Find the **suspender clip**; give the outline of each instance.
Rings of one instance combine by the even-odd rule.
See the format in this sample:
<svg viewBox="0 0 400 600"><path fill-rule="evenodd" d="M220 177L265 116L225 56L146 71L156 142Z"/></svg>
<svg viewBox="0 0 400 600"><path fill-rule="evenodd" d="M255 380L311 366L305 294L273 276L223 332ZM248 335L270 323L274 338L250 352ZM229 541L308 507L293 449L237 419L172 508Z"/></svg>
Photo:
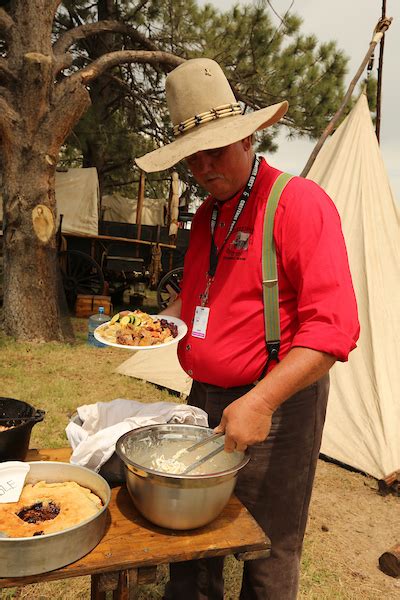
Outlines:
<svg viewBox="0 0 400 600"><path fill-rule="evenodd" d="M263 280L262 282L264 286L271 288L278 284L278 279L270 279L268 280Z"/></svg>
<svg viewBox="0 0 400 600"><path fill-rule="evenodd" d="M268 356L267 366L273 360L274 360L279 363L279 356L280 342L279 340L277 341L271 341L267 342L267 346Z"/></svg>

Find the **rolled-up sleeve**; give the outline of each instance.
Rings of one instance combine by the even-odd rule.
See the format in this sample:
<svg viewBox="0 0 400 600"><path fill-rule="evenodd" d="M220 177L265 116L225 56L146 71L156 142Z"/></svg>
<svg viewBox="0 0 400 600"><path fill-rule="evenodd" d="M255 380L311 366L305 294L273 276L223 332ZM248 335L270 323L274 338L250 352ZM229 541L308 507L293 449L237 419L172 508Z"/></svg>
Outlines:
<svg viewBox="0 0 400 600"><path fill-rule="evenodd" d="M297 294L297 305L299 326L292 341L292 347L302 346L331 354L341 361L346 361L351 350L355 348L359 333L359 325L356 300L351 277L347 253L339 215L335 206L327 194L316 184L310 181L296 178L288 184L287 197L281 216L280 241L282 266L287 277Z"/></svg>

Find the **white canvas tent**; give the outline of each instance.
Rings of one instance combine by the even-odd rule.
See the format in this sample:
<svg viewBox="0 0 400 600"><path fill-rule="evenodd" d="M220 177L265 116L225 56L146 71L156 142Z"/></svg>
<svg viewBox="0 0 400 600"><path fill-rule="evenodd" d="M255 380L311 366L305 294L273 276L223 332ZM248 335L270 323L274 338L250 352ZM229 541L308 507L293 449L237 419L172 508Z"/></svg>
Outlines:
<svg viewBox="0 0 400 600"><path fill-rule="evenodd" d="M98 235L99 201L99 188L98 177L96 168L78 168L74 169L70 169L66 172L56 172L55 187L57 210L57 226L58 228L60 214L63 214L62 229L63 233L94 235ZM0 222L2 219L2 199L0 193Z"/></svg>
<svg viewBox="0 0 400 600"><path fill-rule="evenodd" d="M400 468L400 211L393 196L372 123L366 97L363 93L349 115L322 148L307 177L322 185L335 203L341 218L358 305L361 331L357 349L352 352L348 363L337 363L331 371L331 388L322 447L323 454L382 479Z"/></svg>
<svg viewBox="0 0 400 600"><path fill-rule="evenodd" d="M137 351L119 366L116 371L121 374L131 376L181 393L185 395L189 394L192 382L191 378L184 372L179 363L177 356L177 346L174 345L163 348L158 348L149 352L147 351Z"/></svg>
<svg viewBox="0 0 400 600"><path fill-rule="evenodd" d="M137 200L125 197L119 194L102 196L102 207L103 219L106 221L112 221L126 223L136 223ZM141 223L144 225L164 225L164 212L167 202L163 199L144 198Z"/></svg>

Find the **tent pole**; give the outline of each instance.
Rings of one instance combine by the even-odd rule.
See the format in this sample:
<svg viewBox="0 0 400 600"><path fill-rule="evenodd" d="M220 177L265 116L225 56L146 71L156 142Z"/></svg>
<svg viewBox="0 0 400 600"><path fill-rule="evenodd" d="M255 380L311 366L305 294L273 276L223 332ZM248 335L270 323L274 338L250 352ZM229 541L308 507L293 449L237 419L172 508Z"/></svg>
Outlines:
<svg viewBox="0 0 400 600"><path fill-rule="evenodd" d="M141 238L142 218L142 212L144 203L145 187L145 172L140 169L140 176L138 189L138 193L136 213L137 237L140 241ZM137 246L136 251L136 256L139 256L139 246Z"/></svg>
<svg viewBox="0 0 400 600"><path fill-rule="evenodd" d="M145 176L144 171L140 171L140 176L138 194L137 203L136 218L137 230L138 228L137 235L138 239L142 238L141 237L142 212L144 203L145 185Z"/></svg>
<svg viewBox="0 0 400 600"><path fill-rule="evenodd" d="M383 35L380 44L380 48L378 70L377 94L376 107L376 135L379 144L380 142L381 111L382 89L382 80L383 62L385 35ZM382 0L382 19L386 19L386 0Z"/></svg>
<svg viewBox="0 0 400 600"><path fill-rule="evenodd" d="M375 29L374 36L370 43L369 48L356 74L352 80L340 106L323 132L312 152L303 170L300 175L302 177L306 177L318 154L325 141L334 128L342 114L351 96L355 86L362 74L373 53L375 48L390 25L392 21L392 18L386 18L379 21Z"/></svg>

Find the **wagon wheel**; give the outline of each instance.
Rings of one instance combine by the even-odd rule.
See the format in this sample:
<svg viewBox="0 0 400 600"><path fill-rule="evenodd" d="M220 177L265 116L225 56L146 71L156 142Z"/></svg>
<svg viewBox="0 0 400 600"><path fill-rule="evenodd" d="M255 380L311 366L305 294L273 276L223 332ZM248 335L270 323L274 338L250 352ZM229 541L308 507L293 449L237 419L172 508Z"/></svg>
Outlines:
<svg viewBox="0 0 400 600"><path fill-rule="evenodd" d="M180 293L180 283L182 279L183 273L183 267L178 267L168 272L161 280L157 288L157 302L160 309L164 309L171 303L175 300L176 296Z"/></svg>
<svg viewBox="0 0 400 600"><path fill-rule="evenodd" d="M98 295L103 293L104 285L104 277L100 265L89 255L79 251L70 250L60 252L58 256L64 289L68 305L71 309L74 305L78 294L83 294Z"/></svg>
<svg viewBox="0 0 400 600"><path fill-rule="evenodd" d="M0 253L0 303L2 302L3 296L3 285L4 275L3 258Z"/></svg>

